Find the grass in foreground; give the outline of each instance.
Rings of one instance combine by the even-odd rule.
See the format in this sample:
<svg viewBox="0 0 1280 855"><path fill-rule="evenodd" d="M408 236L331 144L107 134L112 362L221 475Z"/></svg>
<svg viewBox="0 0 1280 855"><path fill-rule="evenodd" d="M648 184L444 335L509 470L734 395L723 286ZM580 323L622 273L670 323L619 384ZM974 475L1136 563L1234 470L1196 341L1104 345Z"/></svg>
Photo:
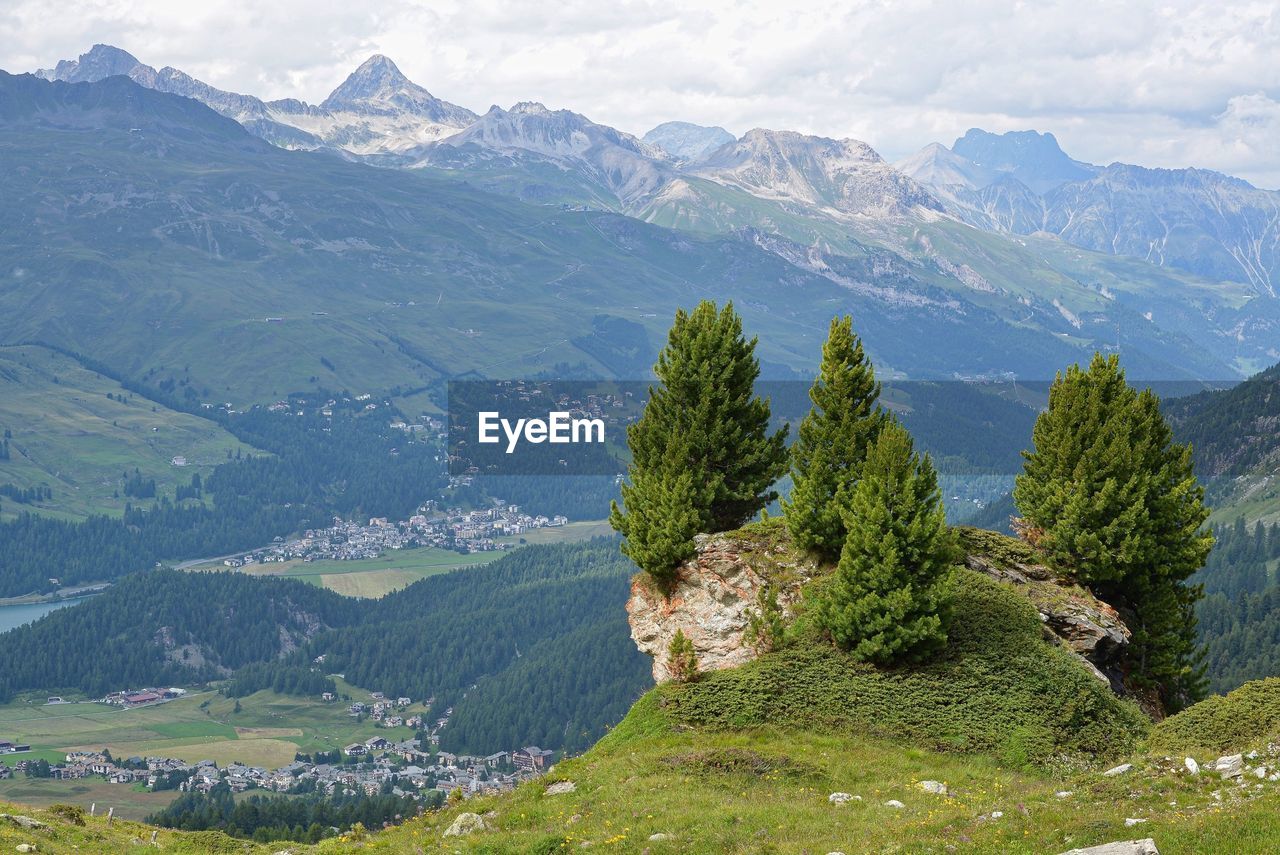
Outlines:
<svg viewBox="0 0 1280 855"><path fill-rule="evenodd" d="M980 853L1048 853L1115 840L1154 836L1162 853L1263 852L1280 834L1280 787L1236 792L1211 775L1197 777L1141 764L1127 776L1105 778L1095 770L1058 773L1015 772L984 756L941 754L864 736L842 736L764 728L738 732L680 731L663 715L660 692L645 697L616 731L586 756L559 764L548 780L527 784L508 797L482 799L369 838L364 849L373 852L454 851L499 853L572 851L585 843L611 851L663 853L965 852ZM490 831L445 839L442 833L460 811L496 811ZM547 782L571 779L577 788L566 795L545 796ZM920 780L943 780L951 791L947 797L920 791ZM861 797L840 807L827 800L834 791ZM344 851L344 843L321 844L321 851ZM1126 818L1146 819L1139 827L1125 827ZM1220 803L1211 792L1229 789ZM896 798L904 808L885 805Z"/></svg>

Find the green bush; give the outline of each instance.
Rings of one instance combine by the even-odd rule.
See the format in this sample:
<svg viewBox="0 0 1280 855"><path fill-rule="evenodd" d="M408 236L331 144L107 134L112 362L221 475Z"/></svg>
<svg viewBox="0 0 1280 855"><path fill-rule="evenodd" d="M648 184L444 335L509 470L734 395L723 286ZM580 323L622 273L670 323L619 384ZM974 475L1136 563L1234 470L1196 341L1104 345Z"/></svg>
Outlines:
<svg viewBox="0 0 1280 855"><path fill-rule="evenodd" d="M1041 764L1060 755L1115 756L1132 750L1150 724L1135 705L1116 697L1069 653L1043 640L1035 607L1007 585L965 569L956 573L953 592L954 618L948 647L929 665L887 670L856 662L848 655L803 632L794 645L734 669L704 673L697 683L658 689L663 712L673 723L731 730L771 725L827 732L867 732L940 750L992 753L1014 765Z"/></svg>
<svg viewBox="0 0 1280 855"><path fill-rule="evenodd" d="M1246 683L1225 696L1213 696L1197 703L1158 724L1151 734L1150 747L1157 751L1189 750L1198 748L1218 751L1241 750L1280 736L1280 676Z"/></svg>

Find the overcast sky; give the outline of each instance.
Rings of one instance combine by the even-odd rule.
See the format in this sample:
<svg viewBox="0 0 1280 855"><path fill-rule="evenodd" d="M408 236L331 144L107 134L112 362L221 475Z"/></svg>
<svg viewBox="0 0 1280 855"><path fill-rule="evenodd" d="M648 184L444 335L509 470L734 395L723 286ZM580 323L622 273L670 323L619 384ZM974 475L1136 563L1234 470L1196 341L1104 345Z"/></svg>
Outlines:
<svg viewBox="0 0 1280 855"><path fill-rule="evenodd" d="M753 2L709 0L609 3L598 0L531 2L372 0L203 0L199 3L152 0L0 0L0 68L19 73L77 56L97 41L117 45L157 68L170 64L218 87L270 98L290 96L317 103L370 53L386 53L408 76L438 96L478 111L527 99L573 110L637 135L661 121L676 119L723 126L736 134L758 126L863 139L894 160L936 140L948 144L970 127L1052 131L1069 155L1095 163L1123 161L1153 166L1203 166L1238 175L1269 188L1280 188L1280 2L1159 3L1071 2Z"/></svg>

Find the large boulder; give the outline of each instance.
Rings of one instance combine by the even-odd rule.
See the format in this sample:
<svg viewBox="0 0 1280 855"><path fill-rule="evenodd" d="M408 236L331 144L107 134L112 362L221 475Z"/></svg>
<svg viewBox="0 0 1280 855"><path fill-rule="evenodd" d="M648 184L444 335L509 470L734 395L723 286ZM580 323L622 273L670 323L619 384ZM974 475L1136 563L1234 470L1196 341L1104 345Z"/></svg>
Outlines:
<svg viewBox="0 0 1280 855"><path fill-rule="evenodd" d="M1114 842L1086 848L1072 849L1060 855L1160 855L1153 839L1148 838L1138 840Z"/></svg>
<svg viewBox="0 0 1280 855"><path fill-rule="evenodd" d="M798 596L801 585L819 571L816 562L796 554L784 537L756 536L739 532L730 534L702 535L695 536L696 554L678 568L677 582L669 593L659 590L644 573L635 576L627 606L633 639L640 651L653 656L653 675L656 682L668 681L667 648L678 629L692 642L701 672L735 667L754 659L756 654L743 637L759 593L768 580L776 584L783 613L789 613Z"/></svg>

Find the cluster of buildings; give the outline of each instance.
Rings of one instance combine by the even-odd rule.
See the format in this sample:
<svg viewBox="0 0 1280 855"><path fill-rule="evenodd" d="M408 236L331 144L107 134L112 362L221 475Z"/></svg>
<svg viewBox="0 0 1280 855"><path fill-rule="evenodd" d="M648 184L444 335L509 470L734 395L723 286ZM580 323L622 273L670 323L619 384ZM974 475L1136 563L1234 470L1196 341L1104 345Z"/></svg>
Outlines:
<svg viewBox="0 0 1280 855"><path fill-rule="evenodd" d="M465 553L505 549L509 545L496 538L516 536L537 528L567 525L568 518L560 515L550 517L523 513L518 506L499 502L493 507L477 510L455 508L439 509L434 501L429 501L407 520L392 522L384 517L370 518L367 524L335 518L329 528L306 530L301 538L289 540L277 538L275 543L239 557L224 559L224 565L234 568L256 564L297 560L356 560L380 557L385 551L424 546L432 546Z"/></svg>
<svg viewBox="0 0 1280 855"><path fill-rule="evenodd" d="M119 691L110 693L98 700L100 703L127 708L131 708L153 704L176 699L186 694L186 690L179 688L161 688L149 687L140 689ZM59 697L49 697L48 703L52 704L65 702Z"/></svg>
<svg viewBox="0 0 1280 855"><path fill-rule="evenodd" d="M281 793L316 792L326 795L363 793L371 795L389 791L397 795L427 796L434 790L446 795L458 790L463 796L509 791L521 782L540 776L549 766L554 752L532 747L480 757L423 751L418 740L394 741L376 737L343 750L350 760L342 763L317 763L297 761L275 770L235 763L220 768L213 759L192 763L168 757L132 757L119 761L106 752L68 751L63 763L49 765L48 778L71 781L97 775L114 784L143 784L151 789L170 789L206 793L222 783L237 794L253 788ZM34 761L22 760L12 770L0 764L0 776L25 773Z"/></svg>

